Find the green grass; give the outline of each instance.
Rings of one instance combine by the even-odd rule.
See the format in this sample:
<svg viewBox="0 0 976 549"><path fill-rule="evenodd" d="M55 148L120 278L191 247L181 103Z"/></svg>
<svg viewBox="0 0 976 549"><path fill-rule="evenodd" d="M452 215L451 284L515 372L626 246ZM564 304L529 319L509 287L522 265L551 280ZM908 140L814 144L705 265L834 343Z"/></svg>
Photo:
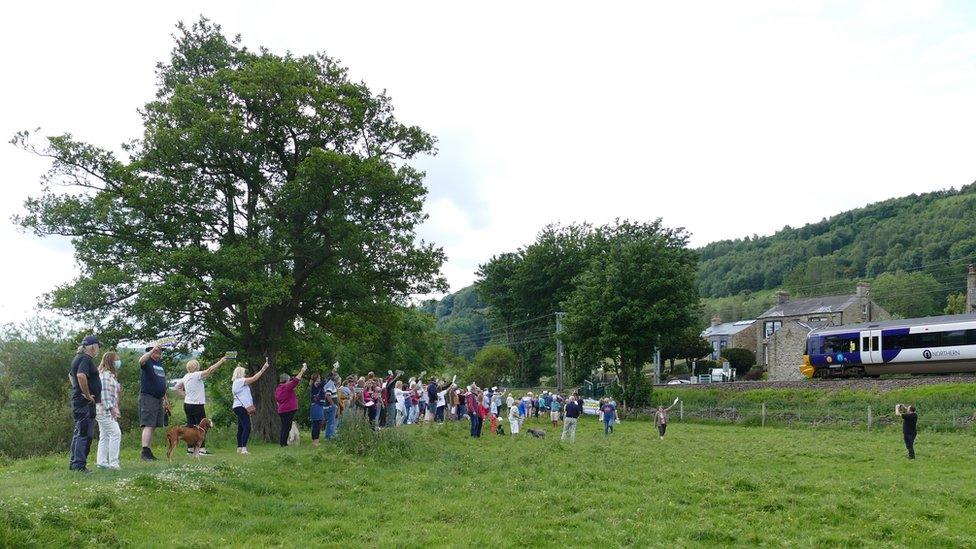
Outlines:
<svg viewBox="0 0 976 549"><path fill-rule="evenodd" d="M297 449L255 444L249 457L236 455L226 426L209 443L218 456L193 460L180 451L173 464L137 462L137 447L127 437L122 472L97 471L85 478L68 472L66 455L0 463L0 546L301 546L310 545L507 547L587 545L610 546L792 545L799 546L976 546L976 473L972 467L972 434L922 432L917 440L918 460L908 462L897 430L865 431L762 428L673 423L665 443L658 440L649 422L625 422L606 440L595 419L585 418L575 445L560 444L552 431L546 440L490 436L475 441L466 436L466 424L409 428L403 437L376 439L377 451L363 456L330 444L314 450L306 439ZM531 420L528 426L545 427L541 420Z"/></svg>

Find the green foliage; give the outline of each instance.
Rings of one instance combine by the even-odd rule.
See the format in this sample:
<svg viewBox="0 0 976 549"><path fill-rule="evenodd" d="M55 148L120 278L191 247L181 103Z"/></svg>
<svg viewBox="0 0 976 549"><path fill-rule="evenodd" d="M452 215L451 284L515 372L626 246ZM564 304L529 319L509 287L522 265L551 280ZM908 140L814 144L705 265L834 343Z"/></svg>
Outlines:
<svg viewBox="0 0 976 549"><path fill-rule="evenodd" d="M638 400L624 402L630 406L643 399L643 366L650 361L657 346L667 348L679 342L695 324L699 315L699 298L695 284L695 254L686 248L687 235L684 231L664 228L659 220L649 224L632 224L625 222L603 229L601 233L607 243L605 251L592 259L587 269L576 279L576 288L566 303L566 341L574 351L592 363L605 358L612 359L625 397Z"/></svg>
<svg viewBox="0 0 976 549"><path fill-rule="evenodd" d="M465 381L471 381L476 383L481 387L490 387L500 383L502 379L511 375L515 370L517 362L517 357L513 351L507 347L493 345L484 348L476 355L472 364L464 377Z"/></svg>
<svg viewBox="0 0 976 549"><path fill-rule="evenodd" d="M468 360L472 360L477 352L487 344L491 338L486 310L487 305L481 301L479 293L474 285L464 288L456 293L446 295L440 301L430 300L421 305L421 310L436 316L438 330L449 335L449 344L451 352Z"/></svg>
<svg viewBox="0 0 976 549"><path fill-rule="evenodd" d="M273 368L256 386L256 431L271 439L276 423L273 399L262 397L271 391L277 354L298 326L314 324L330 331L341 316L444 287L438 272L444 257L441 249L416 239L415 228L425 218L423 174L405 162L434 150L434 139L419 128L396 120L390 98L350 79L346 69L325 54L299 56L247 49L222 35L220 27L204 19L190 26L178 25L172 59L159 65L157 97L142 108L144 136L125 145L125 158L65 135L52 137L38 150L27 133L17 134L13 143L54 160L42 195L28 199L20 225L39 234L72 236L81 276L51 293L49 306L88 321L105 337L150 340L163 333L189 341L210 333L221 345L232 344L253 362L270 354Z"/></svg>
<svg viewBox="0 0 976 549"><path fill-rule="evenodd" d="M946 305L942 312L947 315L961 314L966 312L966 294L963 292L948 295L946 299Z"/></svg>
<svg viewBox="0 0 976 549"><path fill-rule="evenodd" d="M737 377L746 375L756 363L756 355L750 349L736 348L726 348L721 352L721 357L727 360L732 368L735 369Z"/></svg>
<svg viewBox="0 0 976 549"><path fill-rule="evenodd" d="M359 413L351 413L343 416L341 422L341 429L335 441L338 447L351 455L367 457L386 462L397 462L413 457L414 441L406 431L407 427L383 429L375 432L363 415Z"/></svg>
<svg viewBox="0 0 976 549"><path fill-rule="evenodd" d="M849 211L800 228L787 227L770 236L721 241L708 244L700 250L699 284L703 294L710 297L733 296L744 290L756 292L787 286L796 295L822 295L848 292L856 280L875 277L887 272L921 270L933 276L946 290L938 299L940 303L951 290L963 288L966 263L976 259L976 185L969 185L956 190L947 190L887 200ZM722 315L725 320L735 319Z"/></svg>
<svg viewBox="0 0 976 549"><path fill-rule="evenodd" d="M912 272L908 273L900 271L896 273L884 273L874 280L871 290L871 294L874 300L884 307L895 317L910 318L938 315L942 312L942 304L945 300L944 295L944 288L932 275L922 272Z"/></svg>
<svg viewBox="0 0 976 549"><path fill-rule="evenodd" d="M677 333L670 343L663 347L661 353L662 360L668 360L683 359L688 361L702 357L711 353L713 349L711 344L706 340L701 337L700 332L697 325L689 326Z"/></svg>
<svg viewBox="0 0 976 549"><path fill-rule="evenodd" d="M700 318L699 326L703 328L708 326L712 317L717 316L727 323L747 319L754 319L775 304L774 290L753 291L748 289L741 291L737 294L732 296L704 298L702 302L703 306L703 312Z"/></svg>

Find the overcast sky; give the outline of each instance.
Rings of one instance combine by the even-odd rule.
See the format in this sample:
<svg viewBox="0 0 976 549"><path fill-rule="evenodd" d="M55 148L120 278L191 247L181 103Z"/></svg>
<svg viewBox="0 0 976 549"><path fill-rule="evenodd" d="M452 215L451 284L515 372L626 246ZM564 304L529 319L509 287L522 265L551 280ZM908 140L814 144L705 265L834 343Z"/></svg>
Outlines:
<svg viewBox="0 0 976 549"><path fill-rule="evenodd" d="M848 2L591 2L388 2L23 2L7 5L1 23L0 135L6 140L17 130L40 127L44 136L67 132L101 146L113 147L142 133L137 109L154 93L156 62L168 59L174 23L206 15L250 45L303 54L321 50L339 59L375 90L388 89L401 120L421 126L439 138L439 155L417 163L428 172L428 219L420 235L445 247L449 259L443 270L454 291L472 283L477 266L493 255L527 244L546 223L658 218L692 231L694 245L797 226L885 198L963 185L976 179L976 16L966 3L885 0L860 4ZM0 322L19 322L32 315L38 296L77 274L69 242L23 234L9 220L36 191L47 163L5 143L0 146L0 243L6 260L0 294Z"/></svg>

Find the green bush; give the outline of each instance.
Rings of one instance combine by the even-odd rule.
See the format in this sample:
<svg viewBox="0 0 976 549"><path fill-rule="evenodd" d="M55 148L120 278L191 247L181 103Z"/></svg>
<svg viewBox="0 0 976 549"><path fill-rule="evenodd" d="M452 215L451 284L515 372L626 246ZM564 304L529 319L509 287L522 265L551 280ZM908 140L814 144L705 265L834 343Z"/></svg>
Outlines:
<svg viewBox="0 0 976 549"><path fill-rule="evenodd" d="M0 453L11 458L23 458L43 455L56 451L68 451L73 432L73 421L70 408L66 400L54 401L38 398L24 391L15 391L7 402L0 410Z"/></svg>
<svg viewBox="0 0 976 549"><path fill-rule="evenodd" d="M742 348L727 348L722 351L721 356L729 362L731 367L736 370L736 377L745 376L756 363L756 354L749 350Z"/></svg>

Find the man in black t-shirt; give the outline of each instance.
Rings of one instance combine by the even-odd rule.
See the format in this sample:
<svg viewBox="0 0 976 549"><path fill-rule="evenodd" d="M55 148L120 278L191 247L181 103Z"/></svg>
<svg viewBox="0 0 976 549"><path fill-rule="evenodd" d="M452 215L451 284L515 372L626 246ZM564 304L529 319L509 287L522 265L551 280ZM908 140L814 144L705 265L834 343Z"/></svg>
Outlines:
<svg viewBox="0 0 976 549"><path fill-rule="evenodd" d="M905 444L908 451L908 459L915 459L914 445L914 441L917 435L917 414L914 406L905 406L901 404L896 404L895 413L902 418L903 424L903 435Z"/></svg>
<svg viewBox="0 0 976 549"><path fill-rule="evenodd" d="M575 442L575 435L578 420L582 411L582 406L580 400L576 397L570 397L566 403L563 431L561 436L561 440L566 440L567 436L569 437L571 442Z"/></svg>
<svg viewBox="0 0 976 549"><path fill-rule="evenodd" d="M95 405L101 399L101 386L99 373L92 359L98 354L100 347L99 341L93 334L85 337L72 363L69 376L72 386L72 411L74 422L74 431L71 446L71 459L69 465L69 470L88 473L87 459L94 434Z"/></svg>

